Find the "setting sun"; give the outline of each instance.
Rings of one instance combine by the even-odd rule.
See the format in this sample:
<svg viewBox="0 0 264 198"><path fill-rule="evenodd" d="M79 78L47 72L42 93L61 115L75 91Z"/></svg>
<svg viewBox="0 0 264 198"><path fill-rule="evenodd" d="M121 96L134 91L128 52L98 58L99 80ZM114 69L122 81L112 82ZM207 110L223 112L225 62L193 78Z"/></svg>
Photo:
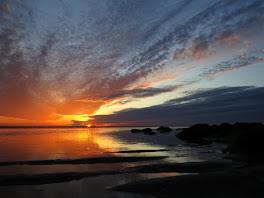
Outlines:
<svg viewBox="0 0 264 198"><path fill-rule="evenodd" d="M90 127L92 126L89 124L85 126Z"/></svg>

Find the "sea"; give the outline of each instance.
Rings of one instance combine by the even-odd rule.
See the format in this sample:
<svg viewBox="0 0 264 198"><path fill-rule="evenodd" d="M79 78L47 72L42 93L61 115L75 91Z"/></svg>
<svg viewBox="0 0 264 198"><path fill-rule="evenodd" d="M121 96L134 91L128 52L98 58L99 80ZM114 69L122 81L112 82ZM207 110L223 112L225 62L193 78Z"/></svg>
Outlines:
<svg viewBox="0 0 264 198"><path fill-rule="evenodd" d="M147 135L143 133L131 133L131 128L143 129L143 127L97 127L83 128L65 127L61 128L57 127L53 128L0 128L0 197L7 198L33 197L44 198L52 198L63 197L67 198L96 197L124 197L128 198L141 197L152 197L138 194L116 192L107 190L110 187L145 179L179 175L184 174L175 172L169 173L140 173L106 174L95 174L94 176L84 177L79 179L73 178L66 181L56 181L47 179L36 183L28 182L23 183L23 178L45 176L53 178L64 174L100 173L122 170L135 166L162 163L174 163L197 162L212 160L215 161L221 161L225 155L220 151L226 146L219 143L213 143L209 145L199 145L182 141L175 136L180 130L181 126L173 127L171 132L163 133L157 132L156 135ZM98 158L103 159L111 157L160 157L165 157L165 158L146 161L108 163L107 161L101 161L93 163L67 163L63 164L53 162L62 160L66 161L71 159ZM19 182L8 184L4 182L6 178L18 178ZM155 130L158 127L149 127Z"/></svg>

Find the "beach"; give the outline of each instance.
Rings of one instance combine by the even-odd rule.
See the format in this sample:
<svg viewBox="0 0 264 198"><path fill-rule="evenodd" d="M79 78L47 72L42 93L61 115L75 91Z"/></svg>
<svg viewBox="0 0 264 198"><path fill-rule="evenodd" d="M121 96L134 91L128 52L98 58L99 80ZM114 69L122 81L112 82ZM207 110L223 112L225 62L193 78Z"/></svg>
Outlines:
<svg viewBox="0 0 264 198"><path fill-rule="evenodd" d="M69 197L75 196L80 197L90 196L95 197L173 197L193 197L195 192L196 197L240 197L252 197L256 197L262 192L263 182L263 169L261 165L248 166L246 162L227 159L229 155L223 152L226 147L225 143L214 142L202 145L195 142L186 142L177 137L183 127L172 127L170 132L159 131L152 127L155 135L144 132L131 133L131 127L110 127L106 128L61 128L1 129L1 143L0 164L0 197L23 197L27 196L54 197L62 196ZM9 139L12 144L4 145L5 139ZM10 151L9 155L5 155L5 149ZM145 129L139 126L139 130Z"/></svg>

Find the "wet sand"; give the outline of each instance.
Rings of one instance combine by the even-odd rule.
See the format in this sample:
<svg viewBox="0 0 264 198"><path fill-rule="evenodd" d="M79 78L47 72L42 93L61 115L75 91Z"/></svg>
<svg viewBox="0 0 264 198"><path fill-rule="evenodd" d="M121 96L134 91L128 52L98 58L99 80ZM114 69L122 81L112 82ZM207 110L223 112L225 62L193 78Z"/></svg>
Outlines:
<svg viewBox="0 0 264 198"><path fill-rule="evenodd" d="M191 175L176 176L154 179L145 180L129 183L122 185L110 188L107 190L135 193L141 194L154 195L157 197L172 197L191 198L196 197L209 198L221 198L225 197L232 198L241 198L264 197L264 186L263 179L254 174L242 173L240 172L238 173L230 171L220 171L218 172L214 172Z"/></svg>
<svg viewBox="0 0 264 198"><path fill-rule="evenodd" d="M167 156L156 156L154 157L104 157L90 158L70 159L62 159L48 160L44 160L24 161L20 161L4 162L0 162L0 166L4 166L21 165L46 165L65 164L86 164L105 163L111 163L130 162L146 161L153 160L159 160L167 158Z"/></svg>
<svg viewBox="0 0 264 198"><path fill-rule="evenodd" d="M159 149L157 150L130 150L124 151L110 152L107 153L142 153L157 152L161 152L170 151L167 149Z"/></svg>
<svg viewBox="0 0 264 198"><path fill-rule="evenodd" d="M200 173L204 172L221 170L224 168L231 169L240 165L236 163L224 162L189 162L187 163L168 163L154 164L138 166L130 167L120 170L109 170L90 172L70 172L58 173L42 174L20 175L6 175L0 176L0 186L19 185L35 185L53 183L58 183L83 179L81 178L94 177L104 175L112 175L134 173L171 173L175 172L180 173L195 173L199 172Z"/></svg>

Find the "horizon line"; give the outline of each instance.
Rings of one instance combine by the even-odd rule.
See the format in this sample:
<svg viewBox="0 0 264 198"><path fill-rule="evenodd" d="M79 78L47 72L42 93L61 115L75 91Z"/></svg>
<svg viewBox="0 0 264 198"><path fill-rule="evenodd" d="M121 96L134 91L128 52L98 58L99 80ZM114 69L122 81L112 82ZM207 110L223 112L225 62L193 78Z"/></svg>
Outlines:
<svg viewBox="0 0 264 198"><path fill-rule="evenodd" d="M38 126L14 126L2 125L4 126L0 126L0 128L96 128L113 127L160 127L160 125L151 126L147 125L141 126L134 126L136 125L132 126L98 126L100 125L93 126L87 127L89 126L67 126L63 125L59 126L40 126L42 125ZM169 126L172 127L183 127L188 125L178 125L176 126Z"/></svg>

